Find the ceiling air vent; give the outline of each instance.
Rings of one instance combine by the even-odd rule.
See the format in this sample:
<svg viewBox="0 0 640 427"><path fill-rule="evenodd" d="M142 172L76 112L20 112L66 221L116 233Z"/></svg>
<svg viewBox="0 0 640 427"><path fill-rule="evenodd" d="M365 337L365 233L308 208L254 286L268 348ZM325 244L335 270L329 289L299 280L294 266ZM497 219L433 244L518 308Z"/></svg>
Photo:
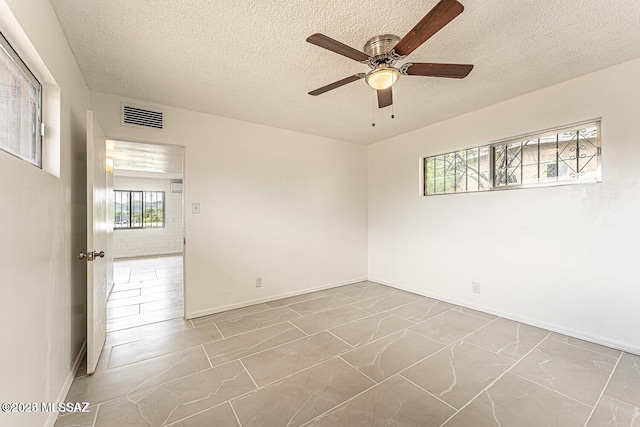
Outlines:
<svg viewBox="0 0 640 427"><path fill-rule="evenodd" d="M128 126L148 128L160 130L164 130L164 113L161 111L150 110L146 108L132 105L122 104L121 119L121 124L124 126Z"/></svg>

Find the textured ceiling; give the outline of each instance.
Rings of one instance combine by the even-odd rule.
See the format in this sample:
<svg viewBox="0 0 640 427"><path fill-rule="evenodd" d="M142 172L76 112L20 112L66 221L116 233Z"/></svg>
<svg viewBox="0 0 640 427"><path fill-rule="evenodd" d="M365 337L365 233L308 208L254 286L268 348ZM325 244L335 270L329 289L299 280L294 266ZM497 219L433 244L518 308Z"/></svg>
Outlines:
<svg viewBox="0 0 640 427"><path fill-rule="evenodd" d="M460 0L466 11L409 56L408 61L471 63L476 67L465 80L404 76L394 85L394 119L390 119L392 108L374 109L375 92L362 80L316 97L306 94L311 90L356 73L368 71L368 67L305 42L306 37L318 31L358 49L373 35L388 33L403 36L436 4L438 0L411 0L346 2L337 0L198 0L51 0L81 70L91 90L365 144L375 142L603 68L640 57L640 0ZM376 127L370 127L374 111Z"/></svg>

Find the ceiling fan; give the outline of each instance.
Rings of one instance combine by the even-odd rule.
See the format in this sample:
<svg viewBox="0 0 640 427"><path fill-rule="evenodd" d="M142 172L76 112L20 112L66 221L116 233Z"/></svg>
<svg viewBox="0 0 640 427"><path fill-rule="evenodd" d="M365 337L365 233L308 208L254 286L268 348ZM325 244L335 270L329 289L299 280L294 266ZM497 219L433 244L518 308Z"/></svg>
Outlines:
<svg viewBox="0 0 640 427"><path fill-rule="evenodd" d="M377 91L379 109L389 106L393 103L392 96L392 85L398 80L400 75L407 75L454 78L465 78L471 71L474 65L456 64L426 63L404 63L398 68L394 67L395 63L403 59L450 22L464 10L464 6L455 0L441 0L411 31L402 38L391 34L378 35L367 41L363 48L364 52L355 49L320 33L309 36L305 41L367 65L372 69L367 73L359 73L332 83L310 92L309 95L316 96L350 83L364 78L367 84Z"/></svg>

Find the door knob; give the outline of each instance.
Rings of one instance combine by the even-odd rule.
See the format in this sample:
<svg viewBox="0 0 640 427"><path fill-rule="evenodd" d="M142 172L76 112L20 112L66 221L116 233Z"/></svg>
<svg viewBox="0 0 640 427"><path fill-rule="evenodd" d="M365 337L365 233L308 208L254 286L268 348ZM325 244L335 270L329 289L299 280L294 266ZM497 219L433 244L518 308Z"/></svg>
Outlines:
<svg viewBox="0 0 640 427"><path fill-rule="evenodd" d="M78 259L81 260L85 259L87 256L88 255L83 252L80 252L77 256Z"/></svg>
<svg viewBox="0 0 640 427"><path fill-rule="evenodd" d="M99 258L97 257L104 258L105 254L104 250L99 252L94 252L94 258Z"/></svg>

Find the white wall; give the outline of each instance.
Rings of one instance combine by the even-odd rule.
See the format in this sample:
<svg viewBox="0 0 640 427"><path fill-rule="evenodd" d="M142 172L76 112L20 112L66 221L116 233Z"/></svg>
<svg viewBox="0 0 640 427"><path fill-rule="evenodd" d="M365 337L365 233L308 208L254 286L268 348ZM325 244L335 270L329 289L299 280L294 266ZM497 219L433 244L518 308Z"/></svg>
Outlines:
<svg viewBox="0 0 640 427"><path fill-rule="evenodd" d="M640 275L636 267L640 232L640 144L638 140L638 118L640 114L640 61L636 60L551 87L369 146L369 279L565 332L569 334L640 353ZM419 196L419 158L602 116L602 149L603 183L595 184L425 197ZM471 294L471 281L481 282L481 294Z"/></svg>
<svg viewBox="0 0 640 427"><path fill-rule="evenodd" d="M8 37L45 86L44 120L48 129L44 144L44 171L0 151L0 221L2 228L0 243L0 361L0 402L49 402L64 398L72 377L72 368L86 337L86 264L75 259L73 254L86 249L85 119L89 101L89 92L71 53L50 3L46 0L0 0L0 31ZM16 414L0 413L0 426L41 426L55 417L56 413Z"/></svg>
<svg viewBox="0 0 640 427"><path fill-rule="evenodd" d="M161 228L131 229L116 229L113 234L114 258L121 258L182 253L183 249L183 216L182 193L171 193L171 184L175 180L155 178L145 178L121 176L114 176L114 190L151 191L163 191L165 196L165 226Z"/></svg>
<svg viewBox="0 0 640 427"><path fill-rule="evenodd" d="M362 280L367 277L367 250L366 147L350 143L163 106L166 119L166 131L139 129L120 126L120 97L91 92L91 106L109 139L167 143L185 146L184 194L186 207L185 288L187 318L290 294L304 293L309 290ZM200 203L201 214L191 214L191 203ZM263 287L255 288L256 277L263 277Z"/></svg>

